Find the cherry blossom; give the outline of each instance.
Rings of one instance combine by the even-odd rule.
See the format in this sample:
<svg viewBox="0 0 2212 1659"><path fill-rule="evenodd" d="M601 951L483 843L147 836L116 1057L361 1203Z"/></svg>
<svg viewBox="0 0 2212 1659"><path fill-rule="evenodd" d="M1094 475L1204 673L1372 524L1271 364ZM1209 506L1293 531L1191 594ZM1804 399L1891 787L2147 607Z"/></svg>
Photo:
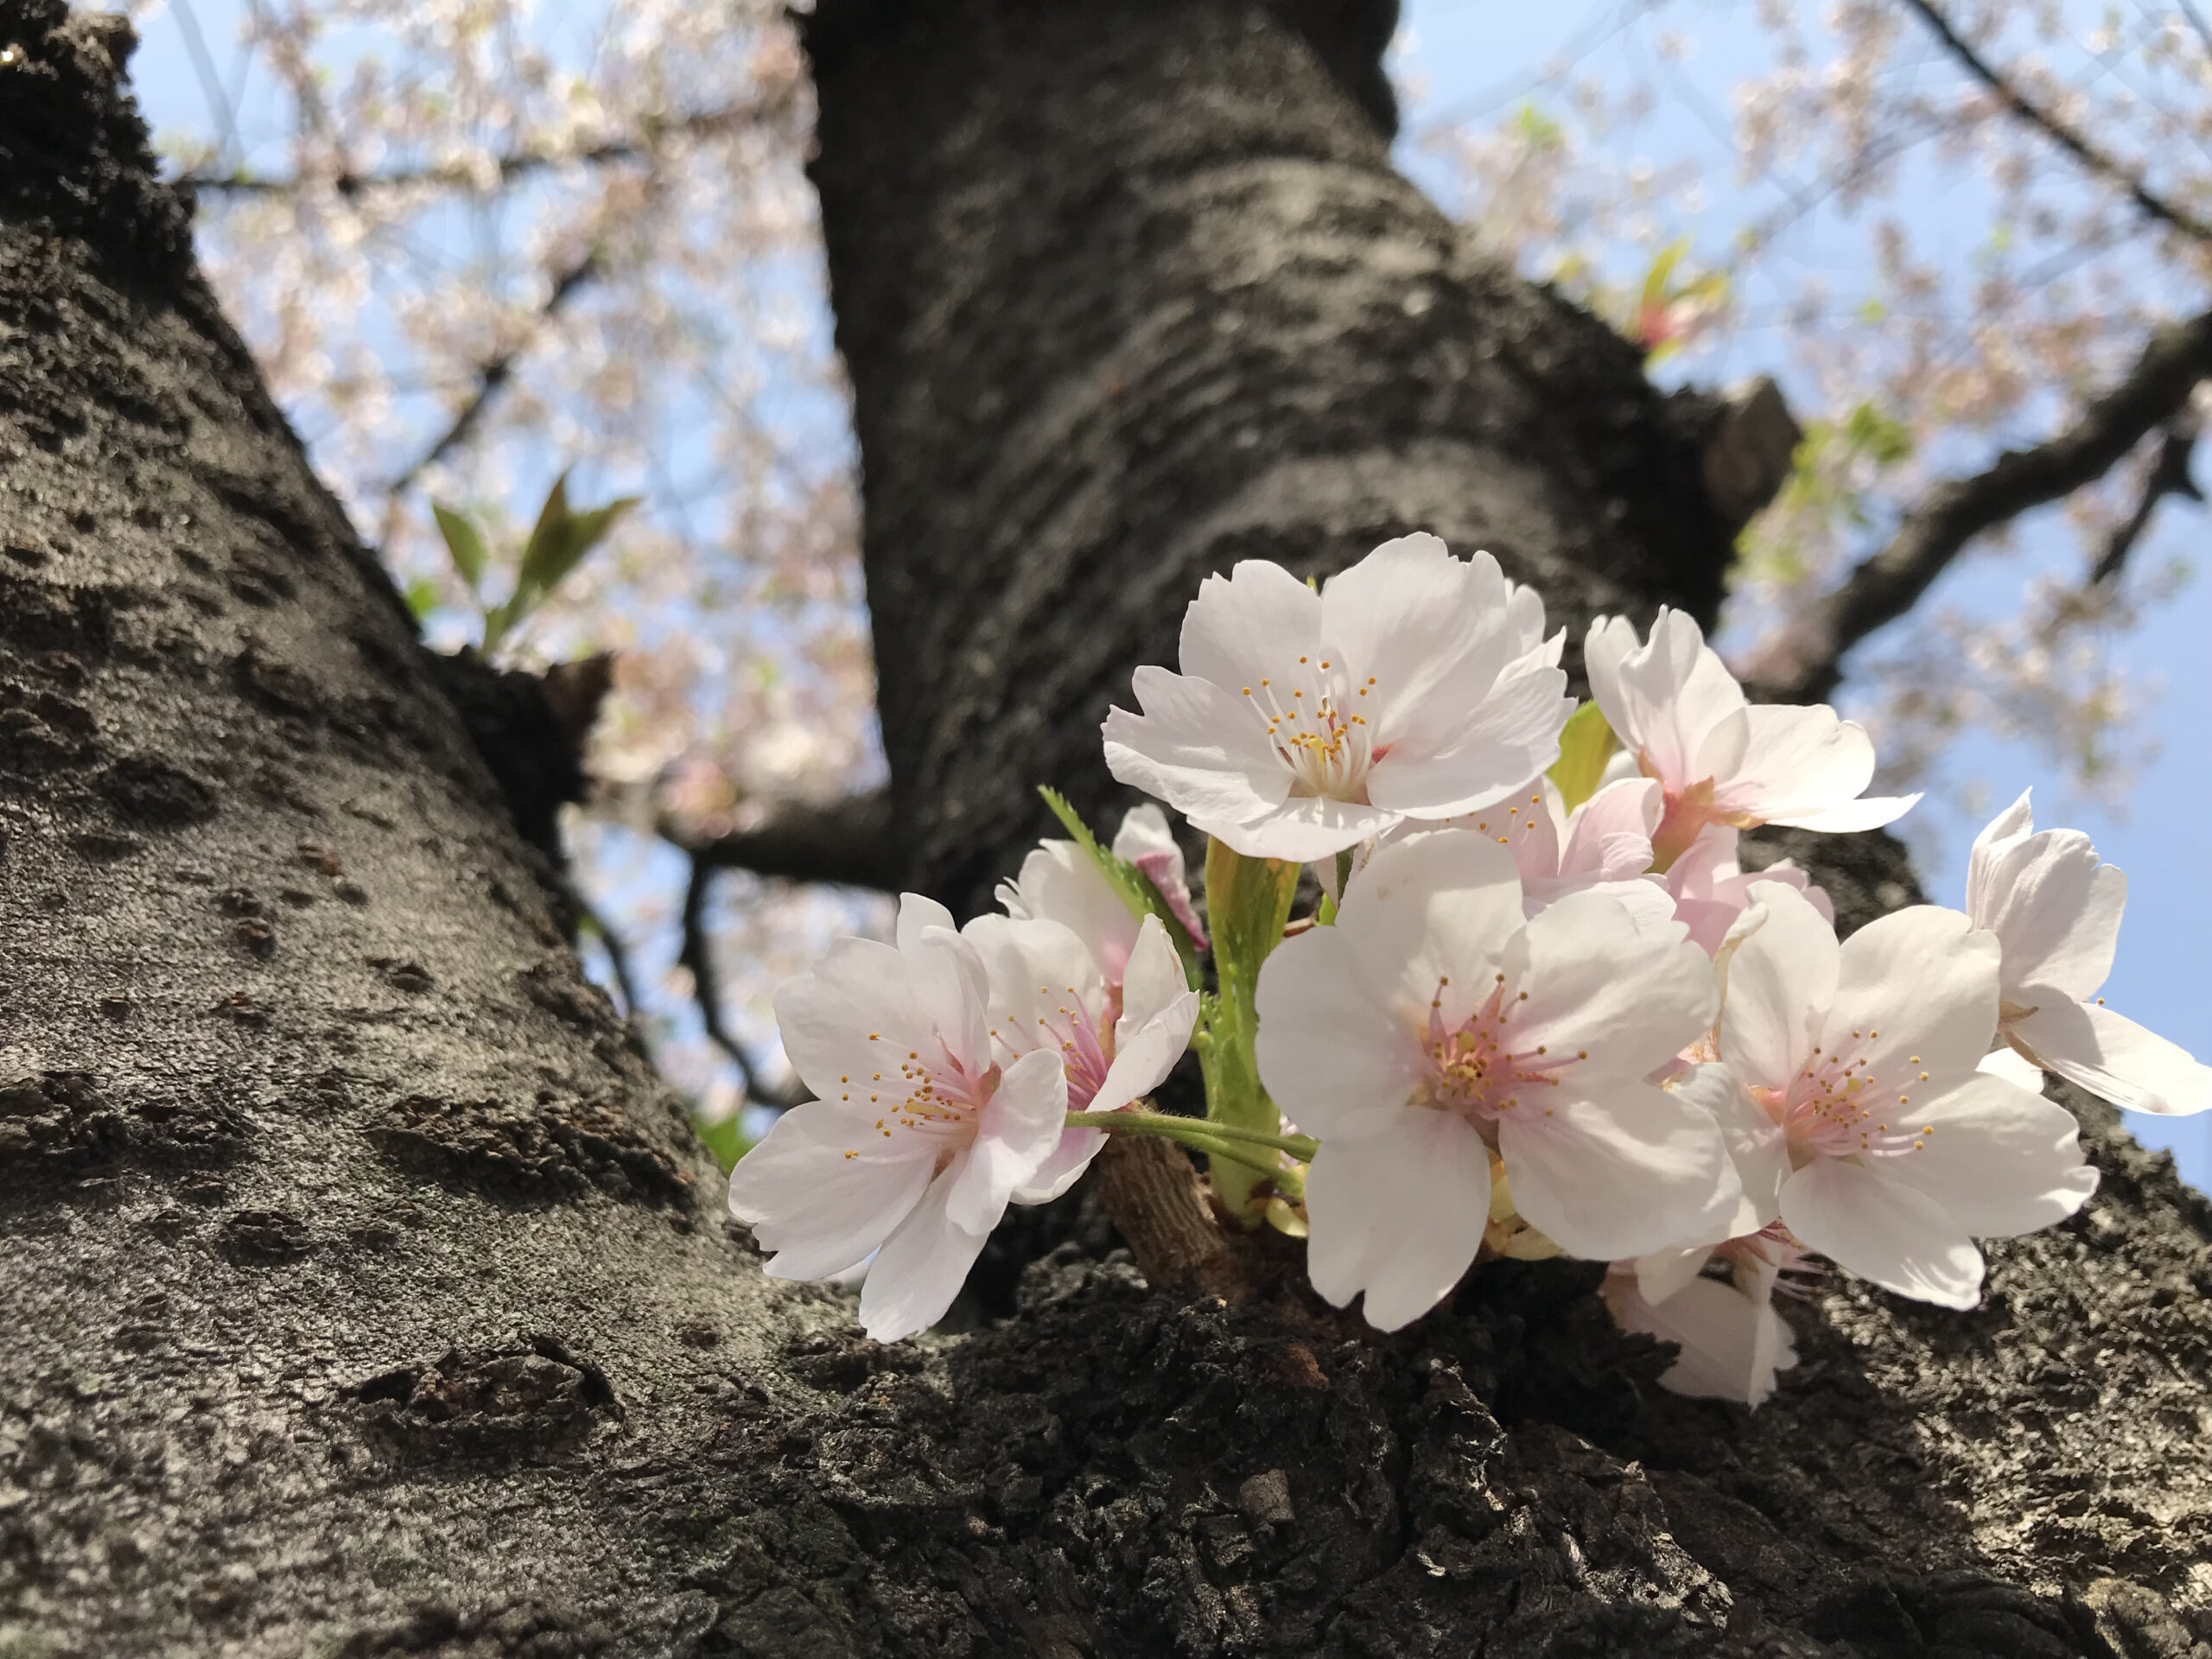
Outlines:
<svg viewBox="0 0 2212 1659"><path fill-rule="evenodd" d="M1035 1048L1003 1066L993 1058L989 988L983 957L936 902L911 893L901 898L895 946L850 938L836 943L816 969L779 987L774 1005L786 1052L817 1098L785 1112L734 1170L728 1195L732 1213L752 1225L774 1276L808 1280L844 1274L876 1253L861 1296L861 1320L871 1338L888 1342L925 1329L944 1315L1010 1198L1036 1179L1062 1145L1069 1082L1058 1052Z"/></svg>
<svg viewBox="0 0 2212 1659"><path fill-rule="evenodd" d="M1147 664L1134 676L1141 715L1115 708L1103 725L1107 764L1118 779L1170 803L1200 829L1243 855L1300 861L1326 857L1408 818L1439 820L1498 802L1552 764L1570 704L1558 660L1563 640L1544 640L1542 605L1532 590L1509 583L1487 552L1462 562L1425 533L1388 542L1315 591L1274 563L1249 560L1204 582L1182 624L1179 674Z"/></svg>
<svg viewBox="0 0 2212 1659"><path fill-rule="evenodd" d="M1159 918L1147 915L1124 958L1125 970L1108 978L1098 948L1058 921L984 915L969 923L963 935L981 953L990 984L990 1034L995 1052L1012 1063L1039 1051L1057 1056L1065 1070L1067 1111L1110 1111L1128 1106L1159 1085L1187 1048L1201 1003ZM1105 1141L1103 1130L1066 1128L1052 1156L1012 1193L1015 1203L1038 1204L1057 1198L1072 1185Z"/></svg>
<svg viewBox="0 0 2212 1659"><path fill-rule="evenodd" d="M1996 939L1959 912L1922 905L1881 917L1839 945L1831 925L1803 893L1784 884L1763 880L1718 958L1724 991L1717 1051L1738 1084L1738 1116L1722 1122L1754 1213L1775 1212L1800 1243L1897 1294L1963 1309L1978 1300L1984 1267L1974 1236L2012 1236L2056 1223L2076 1211L2096 1185L2066 1110L1980 1067L1997 1030L1999 954Z"/></svg>
<svg viewBox="0 0 2212 1659"><path fill-rule="evenodd" d="M1863 830L1890 823L1920 798L1861 798L1874 772L1874 749L1863 728L1824 706L1752 705L1691 617L1662 606L1645 644L1625 617L1600 618L1586 636L1586 663L1595 702L1643 772L1664 785L1665 815L1654 839L1659 868L1667 868L1712 822L1747 828L1768 823L1829 831Z"/></svg>
<svg viewBox="0 0 2212 1659"><path fill-rule="evenodd" d="M1707 823L1666 872L1667 888L1674 901L1673 916L1689 928L1691 939L1711 955L1718 950L1736 919L1750 904L1749 889L1755 881L1778 881L1801 891L1832 925L1834 913L1831 898L1789 860L1783 860L1759 871L1745 872L1738 857L1739 831L1725 823Z"/></svg>
<svg viewBox="0 0 2212 1659"><path fill-rule="evenodd" d="M2125 874L2099 860L2087 835L2070 830L2034 830L2030 791L1982 830L1970 853L1967 907L1975 925L1993 933L2001 949L2000 1033L2014 1050L2035 1064L2120 1106L2159 1115L2189 1115L2212 1108L2212 1071L2183 1048L2114 1013L2095 994L2110 973L2126 894Z"/></svg>
<svg viewBox="0 0 2212 1659"><path fill-rule="evenodd" d="M1713 1253L1697 1250L1690 1273L1677 1282L1656 1283L1641 1263L1614 1263L1601 1287L1601 1294L1620 1328L1677 1344L1680 1356L1660 1380L1662 1387L1687 1396L1728 1399L1755 1408L1773 1394L1778 1372L1796 1364L1794 1335L1771 1306L1780 1274L1796 1263L1799 1254L1787 1243L1761 1234L1723 1248L1717 1255L1731 1270L1727 1281L1701 1274Z"/></svg>
<svg viewBox="0 0 2212 1659"><path fill-rule="evenodd" d="M1323 1142L1308 1172L1309 1272L1316 1290L1339 1306L1364 1291L1366 1319L1384 1330L1408 1324L1446 1294L1474 1260L1489 1215L1491 1149L1500 1154L1517 1212L1569 1253L1605 1261L1725 1230L1742 1200L1719 1129L1704 1110L1643 1080L1710 1026L1717 998L1710 963L1692 944L1643 934L1621 904L1600 893L1571 894L1528 921L1510 852L1484 835L1447 830L1380 848L1349 884L1337 922L1285 941L1259 976L1257 1056L1262 1079L1282 1111Z"/></svg>
<svg viewBox="0 0 2212 1659"><path fill-rule="evenodd" d="M1009 916L1018 919L1043 918L1065 924L1090 945L1109 987L1118 987L1139 933L1139 921L1084 849L1071 840L1044 840L1025 857L1018 879L1000 883L995 895ZM1146 803L1128 811L1111 847L1116 855L1138 867L1154 881L1197 945L1206 941L1188 887L1182 855L1159 807Z"/></svg>

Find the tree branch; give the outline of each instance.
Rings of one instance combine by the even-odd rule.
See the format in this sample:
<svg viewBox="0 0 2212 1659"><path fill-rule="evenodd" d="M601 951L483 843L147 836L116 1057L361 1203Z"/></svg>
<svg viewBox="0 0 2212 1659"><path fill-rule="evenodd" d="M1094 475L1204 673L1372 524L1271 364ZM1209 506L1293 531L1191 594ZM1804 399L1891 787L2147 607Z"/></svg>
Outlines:
<svg viewBox="0 0 2212 1659"><path fill-rule="evenodd" d="M2196 430L2170 426L2143 484L2138 504L2129 518L2113 530L2104 550L2091 570L2086 586L2092 589L2116 582L2133 550L2166 495L2177 495L2201 502L2206 499L2191 474L2190 465L2197 436Z"/></svg>
<svg viewBox="0 0 2212 1659"><path fill-rule="evenodd" d="M1840 658L1867 635L1907 612L1973 537L2035 506L2057 499L2102 475L2152 430L2180 412L2199 381L2212 375L2212 312L2158 328L2128 376L2088 405L2069 429L2028 449L2006 451L1979 475L1939 484L1902 522L1889 545L1856 567L1840 587L1813 602L1751 655L1744 674L1770 698L1799 702L1825 699L1839 681Z"/></svg>
<svg viewBox="0 0 2212 1659"><path fill-rule="evenodd" d="M763 825L693 847L675 835L667 836L704 868L744 869L760 875L859 887L896 893L905 880L900 846L894 833L889 791L882 789L828 805L794 804L785 808Z"/></svg>
<svg viewBox="0 0 2212 1659"><path fill-rule="evenodd" d="M692 974L695 997L706 1035L737 1066L748 1100L785 1109L813 1096L796 1076L781 1089L772 1089L762 1081L751 1054L728 1030L721 1016L718 973L714 964L706 925L706 902L715 868L694 854L682 912L682 944L677 962Z"/></svg>
<svg viewBox="0 0 2212 1659"><path fill-rule="evenodd" d="M491 162L494 182L501 185L541 172L576 165L598 166L654 158L661 144L670 138L711 137L773 118L790 107L791 89L785 86L763 99L683 116L665 122L645 124L638 136L609 140L581 149L524 149L499 156ZM298 175L268 176L237 172L226 175L188 173L179 181L201 193L228 196L283 196L323 187L348 200L381 192L429 187L462 189L480 188L486 183L484 167L463 162L448 162L365 174L342 171L332 178Z"/></svg>
<svg viewBox="0 0 2212 1659"><path fill-rule="evenodd" d="M546 324L555 319L577 291L599 273L602 264L600 248L594 246L562 270L530 327L511 345L498 351L477 366L475 388L446 429L419 457L392 479L386 487L387 498L397 498L424 472L467 440L495 397L510 378L515 364Z"/></svg>
<svg viewBox="0 0 2212 1659"><path fill-rule="evenodd" d="M1956 60L2019 116L2075 158L2085 168L2120 187L2145 215L2199 240L2212 242L2212 224L2152 191L2140 176L2069 127L2021 92L1954 29L1930 0L1904 0L1909 8L1921 16Z"/></svg>

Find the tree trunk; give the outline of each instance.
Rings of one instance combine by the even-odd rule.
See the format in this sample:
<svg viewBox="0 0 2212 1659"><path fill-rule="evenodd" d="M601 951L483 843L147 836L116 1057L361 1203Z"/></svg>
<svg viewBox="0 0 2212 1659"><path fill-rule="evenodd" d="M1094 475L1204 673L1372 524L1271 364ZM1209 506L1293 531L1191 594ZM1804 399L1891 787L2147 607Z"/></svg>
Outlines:
<svg viewBox="0 0 2212 1659"><path fill-rule="evenodd" d="M0 1654L950 1655L1771 1653L2185 1656L2207 1601L2205 1210L2094 1116L2104 1192L2075 1224L1997 1254L1989 1306L1960 1317L1840 1285L1798 1318L1805 1361L1756 1417L1656 1393L1657 1349L1617 1337L1572 1265L1486 1272L1449 1312L1386 1340L1319 1306L1177 1302L1071 1243L1023 1275L1018 1318L964 1338L868 1347L836 1296L765 1281L672 1100L563 944L543 860L523 842L385 580L320 487L190 264L185 226L113 85L126 41L44 0L1 1L0 292ZM1726 539L1698 492L1695 456L1622 347L1564 306L1460 258L1444 225L1387 168L1377 19L1358 7L1003 5L829 8L819 20L824 213L869 476L868 557L895 789L924 880L969 906L1038 827L1026 785L1052 777L1103 804L1095 721L1137 659L1164 660L1196 575L1247 549L1325 569L1411 524L1495 548L1560 610L1714 601ZM1847 909L1902 902L1910 878L1884 842L1821 845Z"/></svg>

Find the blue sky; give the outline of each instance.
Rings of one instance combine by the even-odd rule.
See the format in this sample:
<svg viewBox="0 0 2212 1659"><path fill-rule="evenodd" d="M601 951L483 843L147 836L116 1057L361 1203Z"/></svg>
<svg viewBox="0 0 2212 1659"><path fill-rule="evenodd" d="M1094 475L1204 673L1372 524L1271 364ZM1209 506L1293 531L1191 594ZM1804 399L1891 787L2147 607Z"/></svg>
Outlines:
<svg viewBox="0 0 2212 1659"><path fill-rule="evenodd" d="M2151 617L2128 649L2139 674L2157 694L2144 719L2160 752L2139 770L2123 815L2071 797L2028 747L1971 734L1953 750L1953 770L1980 781L1993 809L2034 784L2040 823L2069 823L2091 833L2104 855L2129 872L2132 901L2107 996L2111 1005L2202 1055L2212 1054L2212 990L2194 950L2212 931L2212 870L2203 825L2212 804L2212 741L2204 724L2212 702L2212 587L2199 580ZM1606 79L1657 75L1659 90L1680 94L1612 152L1624 162L1639 154L1717 156L1714 119L1726 120L1727 87L1755 65L1759 39L1740 0L1655 7L1627 0L1570 0L1544 7L1518 0L1411 0L1397 65L1420 92L1406 111L1409 133L1439 112L1508 114L1517 104L1551 97L1545 76L1564 57ZM210 130L210 79L239 111L242 133L269 132L278 112L273 88L241 60L235 43L236 0L176 0L144 21L136 81L156 132ZM2079 561L2075 541L2049 511L2024 522L2016 557L1961 561L1932 596L1996 612L2012 606L2031 571ZM1934 804L1923 807L1915 836L1931 898L1961 902L1966 848L1979 823ZM1788 256L1844 291L1869 275L1864 242L1838 219L1816 216L1793 235ZM1758 199L1725 164L1707 168L1704 202L1673 204L1701 246L1722 247ZM1893 199L1889 206L1932 240L1970 222L1979 184L1970 177ZM2192 1181L2212 1188L2212 1115L2183 1121L2134 1120L2145 1141L2173 1148ZM1725 381L1769 370L1789 384L1779 342L1744 330L1720 359L1693 359L1683 368L1692 378ZM2199 511L2170 504L2139 561L2192 552L2208 523ZM1696 40L1698 52L1679 68L1657 63L1649 14ZM1434 183L1433 163L1408 146L1402 158L1414 176Z"/></svg>

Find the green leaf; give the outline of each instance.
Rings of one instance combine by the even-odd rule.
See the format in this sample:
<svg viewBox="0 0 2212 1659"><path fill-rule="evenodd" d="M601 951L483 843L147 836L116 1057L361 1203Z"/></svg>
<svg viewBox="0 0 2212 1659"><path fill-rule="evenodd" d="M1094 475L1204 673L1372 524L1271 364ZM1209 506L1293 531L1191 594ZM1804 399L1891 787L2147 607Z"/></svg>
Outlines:
<svg viewBox="0 0 2212 1659"><path fill-rule="evenodd" d="M741 1127L741 1114L734 1113L712 1122L694 1117L694 1127L701 1141L715 1156L723 1173L728 1173L741 1158L757 1143L744 1135Z"/></svg>
<svg viewBox="0 0 2212 1659"><path fill-rule="evenodd" d="M435 586L426 578L417 578L407 584L403 592L403 599L418 622L424 622L439 606L440 597Z"/></svg>
<svg viewBox="0 0 2212 1659"><path fill-rule="evenodd" d="M568 505L565 473L553 486L523 554L516 583L516 599L527 595L526 609L535 609L638 503L639 497L621 498L600 507L575 512Z"/></svg>
<svg viewBox="0 0 2212 1659"><path fill-rule="evenodd" d="M431 508L454 568L473 594L479 589L488 563L488 553L480 534L472 520L458 511L434 500Z"/></svg>
<svg viewBox="0 0 2212 1659"><path fill-rule="evenodd" d="M1159 917L1185 969L1187 982L1193 990L1202 988L1202 974L1195 946L1185 927L1155 884L1137 865L1119 857L1100 842L1065 798L1050 787L1040 785L1038 792L1077 845L1085 853L1131 913L1141 918L1148 913Z"/></svg>
<svg viewBox="0 0 2212 1659"><path fill-rule="evenodd" d="M1566 810L1572 811L1596 792L1609 760L1618 747L1618 742L1595 702L1585 701L1573 712L1560 735L1560 759L1550 768L1548 775L1561 791Z"/></svg>

